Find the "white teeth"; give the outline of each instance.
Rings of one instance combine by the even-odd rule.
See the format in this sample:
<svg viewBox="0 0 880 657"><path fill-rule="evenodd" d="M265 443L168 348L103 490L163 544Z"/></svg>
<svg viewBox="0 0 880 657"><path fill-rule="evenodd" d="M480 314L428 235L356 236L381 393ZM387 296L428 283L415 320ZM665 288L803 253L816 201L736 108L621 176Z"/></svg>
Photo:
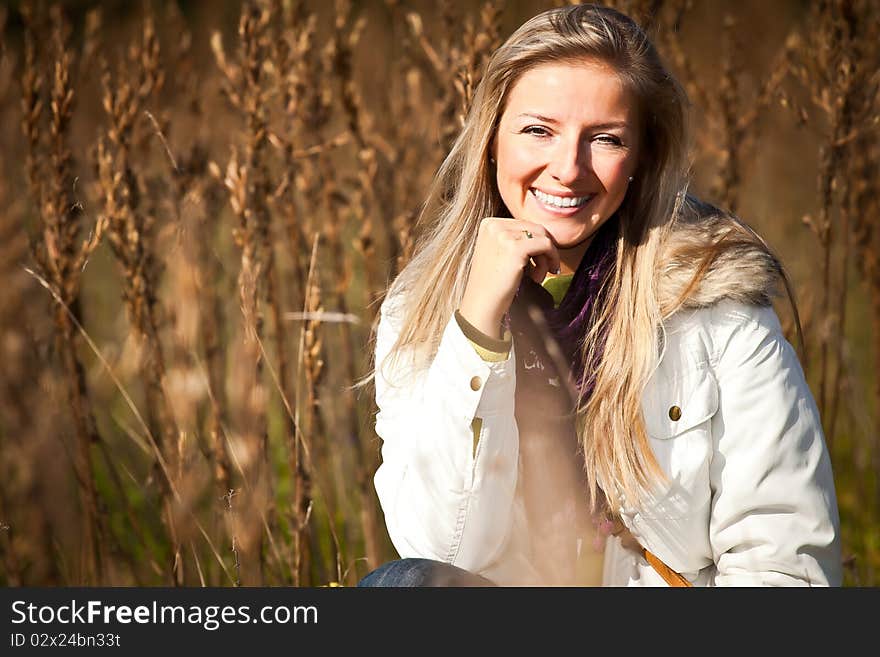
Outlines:
<svg viewBox="0 0 880 657"><path fill-rule="evenodd" d="M532 192L542 203L556 207L564 208L583 205L592 198L592 195L580 197L561 197L548 194L536 189L531 189Z"/></svg>

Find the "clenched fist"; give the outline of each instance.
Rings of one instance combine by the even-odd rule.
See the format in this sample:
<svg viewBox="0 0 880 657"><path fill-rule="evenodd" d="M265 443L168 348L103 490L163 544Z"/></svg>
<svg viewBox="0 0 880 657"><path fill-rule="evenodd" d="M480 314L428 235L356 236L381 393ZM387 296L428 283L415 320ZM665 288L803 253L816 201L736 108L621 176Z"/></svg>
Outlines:
<svg viewBox="0 0 880 657"><path fill-rule="evenodd" d="M502 337L501 323L513 300L524 273L540 284L549 272L558 273L560 266L560 258L556 245L544 227L539 224L510 218L488 217L481 221L466 287L459 311L465 320L487 335L498 338Z"/></svg>

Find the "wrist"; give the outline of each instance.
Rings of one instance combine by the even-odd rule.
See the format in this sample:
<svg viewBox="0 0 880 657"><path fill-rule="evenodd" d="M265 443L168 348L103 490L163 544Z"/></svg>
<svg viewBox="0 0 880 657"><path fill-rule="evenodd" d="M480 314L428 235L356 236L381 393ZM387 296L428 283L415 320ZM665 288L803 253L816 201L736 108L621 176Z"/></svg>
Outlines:
<svg viewBox="0 0 880 657"><path fill-rule="evenodd" d="M493 339L500 340L504 338L504 328L502 324L503 314L499 315L479 309L470 308L464 301L458 311L459 315L469 324L480 332Z"/></svg>

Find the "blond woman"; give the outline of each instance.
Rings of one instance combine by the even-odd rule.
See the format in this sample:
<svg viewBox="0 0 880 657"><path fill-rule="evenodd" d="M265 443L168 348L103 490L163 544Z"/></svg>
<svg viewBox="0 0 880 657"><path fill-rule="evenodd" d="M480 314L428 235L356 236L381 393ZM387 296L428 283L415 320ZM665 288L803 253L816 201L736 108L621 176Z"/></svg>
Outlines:
<svg viewBox="0 0 880 657"><path fill-rule="evenodd" d="M491 58L462 131L436 177L421 218L422 231L414 257L390 287L382 306L375 347L376 430L382 441L382 461L374 480L390 537L401 557L364 577L361 586L598 584L583 567L596 537L605 538L601 583L618 586L841 585L839 522L831 467L816 407L795 352L783 335L771 302L784 272L761 239L735 218L686 195L686 97L643 32L630 18L609 8L580 5L546 11L523 24Z"/></svg>

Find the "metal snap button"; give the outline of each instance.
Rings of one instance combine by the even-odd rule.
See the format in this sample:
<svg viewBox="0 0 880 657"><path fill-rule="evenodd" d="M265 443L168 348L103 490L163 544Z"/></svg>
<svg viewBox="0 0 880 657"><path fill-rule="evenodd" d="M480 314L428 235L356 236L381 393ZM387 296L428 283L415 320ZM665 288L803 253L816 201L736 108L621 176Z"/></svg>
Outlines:
<svg viewBox="0 0 880 657"><path fill-rule="evenodd" d="M477 391L481 389L482 383L482 379L478 376L474 376L470 381L470 386L473 391Z"/></svg>
<svg viewBox="0 0 880 657"><path fill-rule="evenodd" d="M670 419L674 421L678 421L681 417L682 412L679 406L674 405L669 408L668 414Z"/></svg>

